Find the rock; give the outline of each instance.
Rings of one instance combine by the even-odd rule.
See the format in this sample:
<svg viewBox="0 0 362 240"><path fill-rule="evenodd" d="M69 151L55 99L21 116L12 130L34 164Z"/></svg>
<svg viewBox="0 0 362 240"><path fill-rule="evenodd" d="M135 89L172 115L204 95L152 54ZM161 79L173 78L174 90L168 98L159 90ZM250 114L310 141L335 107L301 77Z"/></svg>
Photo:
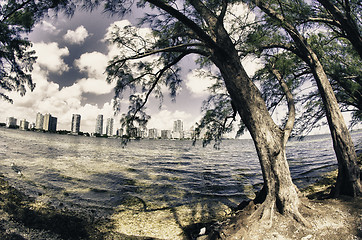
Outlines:
<svg viewBox="0 0 362 240"><path fill-rule="evenodd" d="M199 236L205 235L206 233L206 227L204 227L200 229Z"/></svg>
<svg viewBox="0 0 362 240"><path fill-rule="evenodd" d="M304 237L300 240L308 240L312 238L314 236L310 235L308 235Z"/></svg>

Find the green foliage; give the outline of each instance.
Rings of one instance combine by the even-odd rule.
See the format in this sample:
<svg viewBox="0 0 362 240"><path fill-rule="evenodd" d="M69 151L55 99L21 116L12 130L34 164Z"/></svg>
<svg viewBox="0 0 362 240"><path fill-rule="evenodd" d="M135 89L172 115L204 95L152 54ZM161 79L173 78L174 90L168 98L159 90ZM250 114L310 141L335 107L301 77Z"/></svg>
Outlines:
<svg viewBox="0 0 362 240"><path fill-rule="evenodd" d="M209 88L210 92L210 96L204 102L202 110L204 114L201 120L197 125L195 130L194 145L200 137L204 147L214 141L214 148L219 149L220 144L223 138L224 134L232 132L235 128L234 123L236 119L236 115L237 113L234 107L231 99L228 93L226 92L224 83L221 77L215 76L216 83ZM245 126L241 123L238 134L242 134L244 130Z"/></svg>
<svg viewBox="0 0 362 240"><path fill-rule="evenodd" d="M265 14L260 16L259 20L262 24L254 28L254 30L248 37L247 51L263 58L265 64L264 68L257 73L253 80L261 82L261 90L268 107L272 111L283 102L284 95L271 71L271 65L278 69L287 81L290 88L294 91L295 101L299 108L299 116L296 121L294 130L296 134L308 133L314 128L327 123L321 121L325 115L325 111L312 75L309 66L305 63L309 57L299 50L299 46L284 30L282 23ZM361 97L361 60L349 41L344 38L340 38L342 34L337 36L335 31L326 31L325 27L320 25L325 22L314 21L322 17L322 12L326 10L322 6L312 2L302 1L268 1L269 6L303 35L309 45L317 55L330 81L342 111L353 111L352 125L361 121L361 109L362 104ZM356 8L350 8L352 16ZM285 72L286 66L289 70ZM332 20L332 16L327 16ZM334 25L333 29L338 28Z"/></svg>
<svg viewBox="0 0 362 240"><path fill-rule="evenodd" d="M145 11L144 17L140 21L138 28L145 26L152 29L152 35L144 36L137 28L129 26L122 28L116 27L110 39L110 43L118 45L121 53L111 61L107 69L108 77L108 82L117 81L115 100L122 99L124 92L129 95L129 104L128 112L124 114L121 121L126 129L133 129L136 125L143 126L150 117L142 110L151 96L159 98L161 106L163 98L162 86L166 86L172 99L175 100L177 94L182 85L183 80L180 76L180 61L191 55L199 57L195 63L202 67L209 67L213 65L211 58L214 50L210 42L215 40L215 29L210 28L206 15L219 16L219 23L224 25L227 18L227 24L235 45L241 49L247 32L254 23L251 23L248 14L240 16L230 10L234 3L240 3L240 1L204 1L202 6L207 8L208 14L202 13L197 6L198 2L180 1L119 1L107 0L105 9L111 14L119 14L123 16L131 11L131 3L137 3L138 7L144 8L151 7L152 11ZM206 143L214 139L218 142L222 139L222 134L231 131L233 125L228 122L235 117L230 98L227 94L221 94L212 90L210 98L206 101L204 111L205 115L198 127L199 135L204 134ZM157 2L164 7L156 7L157 4L145 4ZM225 91L225 86L221 84L218 88ZM117 110L121 109L118 101L115 106Z"/></svg>
<svg viewBox="0 0 362 240"><path fill-rule="evenodd" d="M39 1L31 0L24 1L10 0L0 5L0 91L0 97L12 103L12 101L7 94L7 92L16 91L20 93L20 95L24 95L26 91L26 86L28 86L30 90L34 89L35 85L32 81L31 75L32 67L36 59L34 51L29 50L31 43L23 35L31 31L35 23L41 20L47 13L49 9L53 9L57 11L63 10L70 15L74 10L74 4L66 0Z"/></svg>
<svg viewBox="0 0 362 240"><path fill-rule="evenodd" d="M317 54L324 67L325 71L329 78L338 101L341 105L342 111L352 111L353 117L352 125L362 121L362 83L361 79L362 65L362 61L356 52L348 41L344 39L331 38L331 36L327 36L324 34L319 34L310 36L311 45Z"/></svg>

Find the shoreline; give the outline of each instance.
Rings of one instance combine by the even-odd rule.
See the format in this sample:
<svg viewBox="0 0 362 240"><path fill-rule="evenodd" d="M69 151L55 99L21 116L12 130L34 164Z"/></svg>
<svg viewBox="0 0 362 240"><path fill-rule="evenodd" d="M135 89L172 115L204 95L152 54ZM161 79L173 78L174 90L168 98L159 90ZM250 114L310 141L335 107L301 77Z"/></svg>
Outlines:
<svg viewBox="0 0 362 240"><path fill-rule="evenodd" d="M40 202L36 202L34 198L29 197L9 184L0 173L0 238L5 240L10 239L127 239L134 240L157 239L175 239L174 236L178 236L178 239L208 239L206 235L197 238L199 230L208 228L215 223L219 223L236 214L225 206L218 211L225 211L224 217L216 216L211 216L204 218L202 216L196 217L190 221L180 214L178 216L178 211L189 211L195 208L193 214L197 213L196 209L200 207L196 204L189 209L181 209L185 207L167 208L149 211L141 211L143 202L131 202L129 212L124 209L115 209L115 214L108 218L96 218L92 216L92 212L85 209L78 211L57 208ZM336 201L351 202L355 204L351 198L345 198L334 200L326 200L329 192L335 180L338 171L336 170L326 174L316 182L301 190L302 195L317 204L335 204ZM164 229L161 224L156 224L164 218L169 218L169 214L173 215L181 231L177 233L170 232L169 238L164 234L159 234L164 237L156 238L157 232L174 231L172 226L168 229ZM130 228L136 221L139 225L144 220L154 223L151 227L144 224L144 228L152 228L136 234L127 234L127 227ZM354 229L355 239L362 236L362 228L356 231ZM359 154L359 162L361 165L362 158L362 154ZM129 225L124 225L128 219ZM185 224L189 221L189 225Z"/></svg>
<svg viewBox="0 0 362 240"><path fill-rule="evenodd" d="M141 199L133 198L128 199L126 205L118 205L109 216L96 217L94 210L84 208L71 210L66 208L58 207L29 196L6 181L6 177L0 173L0 239L8 240L13 239L111 239L128 239L133 240L156 239L210 239L205 235L198 237L201 230L214 229L223 222L239 213L235 209L220 202L203 204L201 198L199 203L170 207L150 206ZM350 225L348 232L352 237L347 239L357 239L362 238L362 228L352 227L359 223L355 219L356 215L362 227L362 197L355 198L343 197L336 199L329 199L328 195L337 177L337 170L326 173L315 182L300 190L303 202L307 202L316 209L321 208L332 209L344 213L340 215L333 215L338 221L338 217ZM357 149L359 167L362 172L362 149ZM328 228L338 233L337 229L333 229L334 225ZM333 237L328 240L339 239ZM324 210L318 209L319 213ZM306 214L311 217L310 213Z"/></svg>

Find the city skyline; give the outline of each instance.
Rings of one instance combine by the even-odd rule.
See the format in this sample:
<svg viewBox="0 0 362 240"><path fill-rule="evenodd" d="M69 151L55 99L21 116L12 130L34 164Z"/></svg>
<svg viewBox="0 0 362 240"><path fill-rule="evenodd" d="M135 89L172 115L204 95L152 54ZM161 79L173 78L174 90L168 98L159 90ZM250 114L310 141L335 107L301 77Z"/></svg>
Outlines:
<svg viewBox="0 0 362 240"><path fill-rule="evenodd" d="M57 118L48 113L44 115L38 112L36 116L36 122L31 123L25 119L20 120L19 126L17 123L17 119L13 117L7 117L5 125L7 127L18 127L22 130L26 130L31 129L48 131L57 132ZM136 137L143 137L147 136L147 138L155 139L160 137L165 138L178 138L176 139L184 138L185 133L193 131L193 127L185 131L183 128L183 121L178 119L173 121L173 126L172 130L163 128L158 129L156 128L136 128L136 133L130 133ZM103 114L98 114L95 123L95 128L94 132L83 132L85 133L102 135L113 136L123 136L124 131L119 124L119 129L116 125L116 132L114 132L114 118L107 118L106 122L103 121ZM80 129L81 125L81 114L72 114L71 127L70 133L75 134L81 133ZM106 130L103 134L103 128L104 122L106 125ZM187 133L189 139L192 133ZM66 131L68 130L62 129L58 129L60 131Z"/></svg>
<svg viewBox="0 0 362 240"><path fill-rule="evenodd" d="M71 131L61 129L57 131L56 127L57 123L57 118L48 113L44 115L38 112L36 116L36 123L30 123L25 119L20 120L19 125L17 125L17 119L13 117L7 117L4 125L8 128L18 128L21 130L35 130L49 132L53 132L66 133L76 135L82 135L87 134L88 136L92 136L123 137L125 132L123 128L116 128L115 135L113 132L114 118L107 118L106 127L106 131L103 135L103 115L99 114L96 119L94 132L80 132L81 118L81 114L72 114L72 122ZM129 137L133 138L164 139L191 139L194 135L194 129L192 128L188 130L183 130L183 122L180 120L175 120L173 123L173 130L165 129L158 129L154 128L148 129L144 127L135 128L131 129Z"/></svg>

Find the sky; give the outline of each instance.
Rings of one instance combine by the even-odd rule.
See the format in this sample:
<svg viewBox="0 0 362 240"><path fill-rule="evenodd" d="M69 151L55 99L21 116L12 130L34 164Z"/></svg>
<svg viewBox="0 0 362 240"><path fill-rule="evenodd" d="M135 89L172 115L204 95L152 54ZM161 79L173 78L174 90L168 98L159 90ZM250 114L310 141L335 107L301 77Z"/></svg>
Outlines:
<svg viewBox="0 0 362 240"><path fill-rule="evenodd" d="M122 50L107 43L106 39L113 26L135 25L141 13L136 11L126 18L112 17L101 13L101 9L91 12L77 11L71 19L62 15L45 19L38 23L28 37L33 44L32 48L36 51L37 62L32 73L33 80L36 84L34 91L29 90L22 98L16 91L8 94L14 101L13 105L1 100L0 111L0 122L5 122L7 117L14 117L18 119L18 125L21 119L25 119L30 122L35 122L37 112L44 114L49 113L53 116L58 118L57 130L70 130L72 114L81 114L81 120L80 131L92 133L95 129L97 114L103 114L105 120L111 117L115 119L113 129L120 128L119 118L127 109L127 98L122 101L120 113L114 117L113 100L115 83L107 84L105 70L109 60ZM175 101L171 101L167 89L163 89L165 97L161 109L159 100L151 98L146 106L146 112L152 116L147 128L167 129L172 130L174 120L181 119L184 123L184 130L188 130L198 122L202 115L201 111L202 103L208 96L207 87L211 86L213 81L204 77L199 76L198 71L206 71L196 67L194 63L196 56L192 56L181 63L182 67L181 75L183 81L181 89L178 93ZM258 62L251 59L244 59L243 64L250 77L261 66ZM285 109L279 114L274 114L274 118L283 118ZM149 29L144 28L139 31L147 33ZM326 127L323 132L329 132Z"/></svg>
<svg viewBox="0 0 362 240"><path fill-rule="evenodd" d="M44 114L49 113L53 116L58 118L57 130L70 130L72 114L81 114L81 132L94 132L97 114L103 114L105 119L111 117L115 118L114 130L120 127L119 120L121 114L127 110L127 98L122 101L120 113L115 116L113 106L114 89L115 83L107 84L105 70L108 62L120 50L106 42L106 37L114 26L135 25L140 13L134 13L126 18L112 17L102 14L99 9L93 12L77 11L71 19L60 14L58 17L50 17L37 24L32 32L27 36L33 44L32 48L36 51L37 61L32 72L32 78L36 85L33 93L29 89L23 98L16 91L8 94L14 100L13 104L2 101L0 111L0 122L5 122L7 117L14 117L18 119L18 125L21 119L25 119L30 122L35 122L37 112ZM184 130L190 129L201 117L201 112L202 101L208 97L207 87L213 83L211 79L201 78L197 73L203 69L197 69L193 63L196 59L196 55L184 61L181 74L183 81L181 89L178 93L175 101L170 100L168 91L164 89L164 99L161 109L159 100L152 98L146 106L151 118L148 124L148 128L171 129L174 121L179 119L184 122ZM258 65L248 61L246 68L250 75L254 73Z"/></svg>
<svg viewBox="0 0 362 240"><path fill-rule="evenodd" d="M57 130L70 130L72 114L81 114L81 132L94 132L97 114L103 114L104 119L111 117L115 118L114 129L120 128L119 115L127 110L127 99L123 100L120 113L114 117L113 100L115 83L107 84L105 71L108 61L120 51L105 41L114 24L121 26L135 24L140 13L131 14L128 18L110 17L97 10L92 12L77 11L71 19L60 14L58 17L50 17L37 24L32 32L27 36L33 44L32 48L36 51L37 61L32 72L32 77L37 86L32 93L29 89L23 98L17 92L12 92L8 95L14 100L13 104L2 101L0 111L0 122L5 122L7 117L14 117L18 119L18 125L21 119L25 119L30 122L35 122L37 112L44 114L49 113L53 116L58 118ZM208 97L207 89L213 82L209 79L199 77L197 72L203 70L195 68L193 63L197 56L193 56L183 62L182 75L183 83L175 101L170 100L168 91L164 89L164 99L161 109L159 100L152 98L146 106L151 118L148 124L148 128L171 129L174 121L179 119L184 122L184 130L190 129L201 117L201 112L202 101ZM258 67L258 63L246 62L246 70L252 75ZM143 29L146 33L150 29Z"/></svg>

